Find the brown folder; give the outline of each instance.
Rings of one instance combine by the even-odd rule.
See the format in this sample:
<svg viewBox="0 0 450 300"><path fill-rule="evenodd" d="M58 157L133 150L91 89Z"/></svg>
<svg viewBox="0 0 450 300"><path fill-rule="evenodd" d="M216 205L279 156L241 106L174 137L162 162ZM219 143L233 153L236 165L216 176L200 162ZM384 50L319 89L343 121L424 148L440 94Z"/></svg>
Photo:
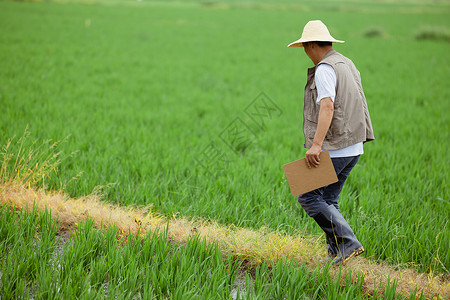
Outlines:
<svg viewBox="0 0 450 300"><path fill-rule="evenodd" d="M297 196L324 186L337 182L338 180L328 151L322 151L319 156L320 160L320 163L318 167L314 167L308 168L305 158L283 165L284 171L293 196Z"/></svg>

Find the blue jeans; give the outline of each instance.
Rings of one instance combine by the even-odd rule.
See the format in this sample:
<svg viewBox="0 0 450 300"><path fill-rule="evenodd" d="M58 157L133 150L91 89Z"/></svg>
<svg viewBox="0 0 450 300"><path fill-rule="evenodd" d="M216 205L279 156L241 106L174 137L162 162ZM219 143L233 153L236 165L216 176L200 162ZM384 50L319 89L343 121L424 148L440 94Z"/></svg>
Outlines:
<svg viewBox="0 0 450 300"><path fill-rule="evenodd" d="M309 217L313 217L330 205L335 206L339 211L338 198L343 186L351 171L358 161L360 156L359 154L358 156L334 158L331 159L338 179L338 182L329 185L298 196L298 201Z"/></svg>

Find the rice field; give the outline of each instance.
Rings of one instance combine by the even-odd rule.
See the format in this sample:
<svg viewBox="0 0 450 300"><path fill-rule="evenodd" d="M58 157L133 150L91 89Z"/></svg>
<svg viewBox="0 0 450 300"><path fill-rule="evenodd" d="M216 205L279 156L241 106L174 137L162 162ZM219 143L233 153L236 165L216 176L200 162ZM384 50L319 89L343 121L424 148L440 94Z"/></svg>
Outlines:
<svg viewBox="0 0 450 300"><path fill-rule="evenodd" d="M310 61L300 49L285 48L287 44L298 38L305 23L311 19L323 19L335 38L347 41L334 48L352 59L360 70L377 140L366 145L364 154L348 180L340 198L341 210L365 248L364 258L448 278L450 265L449 194L449 90L450 8L448 2L414 1L368 1L359 3L333 0L310 3L305 1L251 2L229 1L129 1L125 0L0 2L0 144L5 147L11 138L17 139L29 130L22 149L36 149L39 158L20 172L1 173L0 180L29 181L27 170L41 165L56 153L62 153L52 175L32 179L33 185L52 191L62 191L75 198L102 192L104 201L125 206L148 206L164 216L201 218L225 225L252 229L267 228L285 233L319 237L320 228L306 215L290 192L281 165L304 156L302 125L302 94ZM243 298L247 299L356 298L398 297L394 283L382 289L379 295L364 294L363 279L353 278L351 283L329 275L329 269L282 261L274 267L265 261L246 273L239 261L223 256L218 246L193 238L182 245L166 239L163 231L131 238L120 247L113 229L97 232L89 222L75 229L68 239L59 239L58 226L48 213L16 211L4 206L1 210L1 276L0 295L5 298L29 295L38 298L96 298L108 297L129 298L212 299ZM30 257L22 265L12 257ZM13 160L7 167L17 171Z"/></svg>

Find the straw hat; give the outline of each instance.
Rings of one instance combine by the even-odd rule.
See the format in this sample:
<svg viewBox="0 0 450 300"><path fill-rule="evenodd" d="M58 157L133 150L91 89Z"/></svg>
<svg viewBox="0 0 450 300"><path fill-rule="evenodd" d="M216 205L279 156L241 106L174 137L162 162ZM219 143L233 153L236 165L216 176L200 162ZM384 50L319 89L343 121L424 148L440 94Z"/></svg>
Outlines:
<svg viewBox="0 0 450 300"><path fill-rule="evenodd" d="M318 20L309 21L305 26L301 38L289 44L288 47L303 47L304 42L320 41L329 42L335 42L344 43L344 41L337 40L332 37L329 32L327 27L322 21Z"/></svg>

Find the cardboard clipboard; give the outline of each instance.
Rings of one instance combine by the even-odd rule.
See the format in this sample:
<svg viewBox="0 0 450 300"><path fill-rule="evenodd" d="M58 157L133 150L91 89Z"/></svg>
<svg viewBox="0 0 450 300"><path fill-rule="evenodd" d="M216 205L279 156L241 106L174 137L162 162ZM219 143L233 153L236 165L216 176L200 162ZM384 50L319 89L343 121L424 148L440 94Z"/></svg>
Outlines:
<svg viewBox="0 0 450 300"><path fill-rule="evenodd" d="M293 196L296 196L336 182L338 181L338 179L328 151L322 151L319 156L320 160L320 163L318 167L314 167L308 168L305 158L297 160L287 164L283 165L283 167L287 180Z"/></svg>

